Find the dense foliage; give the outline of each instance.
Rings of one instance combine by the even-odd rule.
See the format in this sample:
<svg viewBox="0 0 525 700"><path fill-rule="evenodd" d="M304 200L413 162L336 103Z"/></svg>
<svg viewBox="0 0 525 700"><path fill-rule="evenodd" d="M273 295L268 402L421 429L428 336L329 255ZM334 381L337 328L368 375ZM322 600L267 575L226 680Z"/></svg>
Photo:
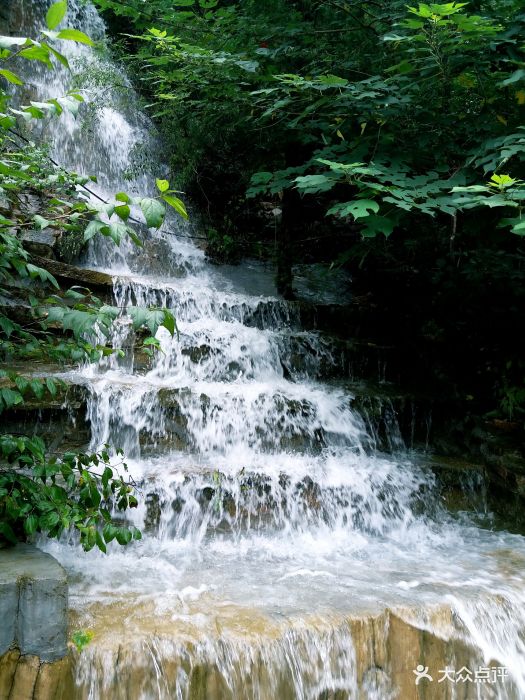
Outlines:
<svg viewBox="0 0 525 700"><path fill-rule="evenodd" d="M97 234L107 236L117 244L128 234L137 245L142 245L138 232L130 225L131 204L141 209L147 227L158 228L164 219L166 203L186 217L186 210L166 180L157 180L158 197L132 198L123 192L117 193L113 202L99 202L82 189L89 178L64 171L47 156L46 145L29 142L19 131L18 122L60 115L65 109L76 116L83 96L74 93L15 107L12 89L25 84L16 71L16 59L42 63L52 71L57 63L68 69L68 59L56 48L62 40L92 45L91 39L77 29L58 29L68 9L65 0L52 4L46 16L47 28L38 39L0 36L0 300L0 356L4 368L0 370L0 414L32 398L40 399L47 393L55 397L61 383L26 369L40 362L73 363L85 360L94 361L115 351L111 344L111 325L116 318L127 312L135 329L147 328L143 349L150 354L158 344L154 336L160 324L174 335L176 319L165 309L132 308L127 311L103 303L86 288L64 289L39 258L37 265L22 240L25 231L49 229L60 233L63 238L80 237L85 243ZM111 509L124 510L137 504L131 481L120 476L116 466L111 464L108 445L101 453L56 455L49 452L40 438L0 434L0 544L19 541L40 531L54 538L73 527L86 551L97 545L102 551L113 538L122 545L141 535L135 528L115 524ZM30 197L38 202L38 213L26 203Z"/></svg>
<svg viewBox="0 0 525 700"><path fill-rule="evenodd" d="M524 306L524 202L525 14L518 0L495 0L407 5L402 1L274 0L267 2L220 0L157 0L151 2L96 0L121 42L122 58L140 66L140 86L150 110L160 125L171 148L173 173L209 213L209 252L218 259L236 259L241 252L269 255L277 241L278 283L284 295L293 296L291 265L298 261L329 260L352 270L357 295L371 297L369 320L377 337L406 351L408 373L417 384L419 374L434 377L442 391L473 402L479 412L496 410L507 419L525 415L524 364L514 337Z"/></svg>

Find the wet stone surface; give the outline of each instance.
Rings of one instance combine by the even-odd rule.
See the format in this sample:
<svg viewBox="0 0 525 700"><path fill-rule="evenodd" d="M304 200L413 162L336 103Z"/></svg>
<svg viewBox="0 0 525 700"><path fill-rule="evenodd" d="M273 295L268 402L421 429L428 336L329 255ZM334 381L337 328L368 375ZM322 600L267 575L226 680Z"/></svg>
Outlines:
<svg viewBox="0 0 525 700"><path fill-rule="evenodd" d="M2 624L0 630L0 655L15 645L23 655L34 655L42 661L53 661L65 656L67 648L67 617L68 589L66 572L53 557L30 545L19 544L15 547L0 549L0 610L2 617Z"/></svg>

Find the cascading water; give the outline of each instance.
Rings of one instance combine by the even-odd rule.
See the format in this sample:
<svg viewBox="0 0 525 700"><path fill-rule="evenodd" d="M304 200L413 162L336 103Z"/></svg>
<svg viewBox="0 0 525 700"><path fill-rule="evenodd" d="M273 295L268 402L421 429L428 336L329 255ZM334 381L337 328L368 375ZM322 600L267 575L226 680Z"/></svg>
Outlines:
<svg viewBox="0 0 525 700"><path fill-rule="evenodd" d="M76 661L78 698L212 698L289 699L422 697L433 698L525 698L525 540L520 536L480 529L467 519L452 518L441 506L432 475L405 454L378 454L375 438L353 406L353 396L342 381L323 382L323 367L337 368L339 360L328 338L302 329L298 308L275 297L263 273L255 268L230 274L207 266L202 251L169 232L186 233L179 222L170 219L139 255L125 244L115 252L100 243L91 248L86 264L112 271L116 304L159 305L173 309L180 329L179 339L159 331L162 350L152 363L110 360L67 374L69 380L87 385L93 448L108 442L125 449L132 474L141 486L142 504L133 516L145 537L123 550L114 546L109 556L82 552L72 541L45 545L70 571L74 626L93 630L93 640ZM87 127L69 117L46 125L56 159L67 168L99 176L97 192L103 196L116 191L146 192L153 176L133 173L133 157L142 148L156 150L152 125L132 107L136 100L125 74L103 54L70 44L64 47L75 69L88 67L92 77L111 74L120 87L104 90L104 106L89 117ZM104 43L104 26L91 4L71 1L68 22ZM43 74L39 69L29 78L41 98L67 93L70 77L64 70ZM24 0L18 9L24 31L34 30L46 10L45 2ZM437 682L446 665L456 671L489 667L494 679ZM115 330L115 341L130 345L129 328L122 318ZM427 666L434 679L415 686L415 665ZM164 165L156 160L157 176Z"/></svg>

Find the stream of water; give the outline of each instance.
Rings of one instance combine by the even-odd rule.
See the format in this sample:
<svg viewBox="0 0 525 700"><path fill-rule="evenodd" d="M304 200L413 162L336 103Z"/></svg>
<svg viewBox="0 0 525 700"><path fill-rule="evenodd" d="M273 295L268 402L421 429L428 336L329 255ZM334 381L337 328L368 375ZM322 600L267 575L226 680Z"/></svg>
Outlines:
<svg viewBox="0 0 525 700"><path fill-rule="evenodd" d="M141 505L131 516L145 535L127 548L111 547L109 556L83 552L72 540L44 545L70 572L73 626L93 631L93 640L76 661L78 698L291 698L318 700L329 698L525 698L525 538L478 527L466 514L452 516L444 509L431 471L401 447L392 424L394 454L379 453L373 433L353 404L353 393L344 380L323 381L320 366L338 365L328 338L302 328L297 306L276 297L268 271L251 264L232 270L208 266L201 250L190 242L188 226L171 216L140 252L124 242L120 250L104 241L91 247L84 264L113 274L116 304L161 305L173 310L180 329L179 339L159 330L162 351L152 363L112 359L68 373L68 380L88 386L92 449L108 442L124 448L131 473L140 485ZM97 190L103 197L117 191L148 192L155 177L165 173L153 127L135 106L139 102L123 70L106 53L71 44L64 47L75 72L90 72L84 91L103 105L76 121L67 115L46 124L54 159L77 172L98 174ZM90 3L71 0L68 21L105 45L104 25ZM66 71L36 71L27 77L41 99L67 93L71 79ZM46 2L23 0L17 7L18 32L34 33L45 13ZM455 671L468 666L473 679L437 682L446 665ZM413 669L421 662L432 676L416 687ZM489 682L473 676L486 666L495 675ZM116 326L115 338L126 341L126 321ZM410 630L420 631L415 654ZM144 152L151 167L143 171Z"/></svg>

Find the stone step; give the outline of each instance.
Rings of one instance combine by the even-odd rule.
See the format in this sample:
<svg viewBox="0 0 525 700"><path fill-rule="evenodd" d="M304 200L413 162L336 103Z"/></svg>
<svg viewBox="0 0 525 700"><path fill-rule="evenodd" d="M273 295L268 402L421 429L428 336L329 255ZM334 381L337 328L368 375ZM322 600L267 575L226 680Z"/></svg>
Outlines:
<svg viewBox="0 0 525 700"><path fill-rule="evenodd" d="M439 683L440 669L450 668L457 673L464 667L474 670L488 665L481 652L471 642L462 640L463 627L450 608L442 605L423 608L395 608L369 612L306 614L300 617L273 616L256 609L243 607L227 601L198 602L164 599L161 616L153 603L128 597L126 601L86 604L75 612L74 625L92 632L94 641L74 660L78 700L94 697L128 700L150 697L208 700L292 700L311 698L330 700L349 698L401 698L405 700L448 700L455 689L451 680ZM479 699L479 683L461 683L463 700ZM416 686L414 671L423 662L433 680L426 679ZM504 686L509 698L519 697L508 678ZM491 671L497 674L498 660L490 660Z"/></svg>
<svg viewBox="0 0 525 700"><path fill-rule="evenodd" d="M126 351L126 357L116 362L110 359L107 364L120 365L143 375L153 369L160 375L180 376L182 381L188 381L188 377L202 380L231 382L240 379L255 379L272 373L294 382L345 379L352 381L367 380L384 383L388 375L390 348L378 346L370 342L341 339L329 336L317 331L296 331L289 329L265 331L262 335L258 329L247 327L241 323L224 321L216 324L211 329L199 322L189 323L179 322L179 335L171 339L162 337L163 352L152 357L144 353L142 342L148 331L130 334L120 346ZM130 355L133 351L133 363Z"/></svg>
<svg viewBox="0 0 525 700"><path fill-rule="evenodd" d="M512 530L523 526L522 503L523 494L521 460L516 468L507 459L505 472L482 459L475 463L437 453L415 458L436 475L439 489L447 509L474 511L482 515L492 511L497 526L505 524ZM425 449L432 435L432 411L438 405L423 397L399 395L392 386L366 383L343 383L350 393L349 405L362 419L369 437L368 446L386 453L411 448ZM13 407L2 415L4 432L14 434L38 435L44 438L50 451L87 450L90 440L92 427L87 416L89 385L85 380L81 383L67 375L64 384L58 384L56 396L46 393L41 399L31 396L24 403ZM197 397L188 389L174 389L166 387L158 389L157 402L165 417L163 433L152 431L146 426L136 432L132 425L128 429L135 435L132 444L140 448L143 460L158 454L168 456L179 449L189 465L202 462L202 456L196 461L191 458L193 440L183 408L188 405L188 396L202 405L202 411L210 412L214 404L211 398L200 392ZM283 430L278 449L295 451L304 457L309 450L318 455L330 436L318 431L312 434ZM282 415L310 410L300 402L283 399ZM37 374L64 376L53 372L57 367L43 365ZM275 453L274 431L270 445ZM244 467L249 471L251 467L248 459ZM126 456L133 457L133 450ZM4 377L0 382L6 384Z"/></svg>
<svg viewBox="0 0 525 700"><path fill-rule="evenodd" d="M32 255L31 262L36 265L43 267L56 277L70 285L76 285L85 286L95 292L100 291L107 293L113 288L113 277L109 274L102 272L72 265L59 261L35 255Z"/></svg>
<svg viewBox="0 0 525 700"><path fill-rule="evenodd" d="M119 440L119 431L123 431L123 440L130 430L135 432L145 455L159 449L208 450L220 451L228 445L241 444L269 453L281 450L310 451L316 452L327 446L345 445L356 448L393 450L404 446L396 412L411 405L409 398L385 392L373 394L367 385L336 382L332 385L322 384L296 384L281 380L269 385L260 382L226 383L198 382L190 387L173 386L168 379L157 381L112 373L111 377L93 381L92 416L98 424L111 411L111 430L115 440ZM409 411L410 415L415 424L415 411Z"/></svg>
<svg viewBox="0 0 525 700"><path fill-rule="evenodd" d="M0 656L13 647L18 648L21 654L37 656L40 660L49 662L57 660L65 656L67 649L67 579L65 571L54 558L33 546L25 544L19 544L15 547L0 549L0 618L2 622L0 629Z"/></svg>
<svg viewBox="0 0 525 700"><path fill-rule="evenodd" d="M40 399L30 394L24 402L13 407L3 415L6 430L16 433L35 433L45 437L57 431L62 438L74 438L76 444L87 442L90 428L87 408L89 397L106 396L116 405L121 403L129 408L132 401L138 416L145 412L146 419L136 424L138 439L146 454L152 449L192 449L194 431L226 416L225 405L231 405L233 420L244 407L263 401L263 415L252 416L257 423L245 423L244 430L247 435L250 429L263 449L275 449L280 438L279 449L317 450L330 443L357 445L356 438L372 449L391 450L419 444L428 438L428 413L430 406L427 398L401 395L392 386L367 383L339 382L303 385L282 381L275 384L271 393L258 392L259 383L231 384L201 382L192 387L170 386L170 379L150 381L146 378L114 372L109 381L102 375L89 378L75 372L53 372L53 366L48 365L27 376L54 377L57 385L55 395L46 392ZM336 401L332 410L343 411L337 420L339 427L334 433L324 419L316 417L325 396ZM113 427L126 426L131 418L118 411L114 416ZM352 422L356 424L354 434L343 437ZM12 384L6 377L0 380L5 385ZM200 424L195 423L197 413L201 413ZM187 423L191 412L194 424Z"/></svg>
<svg viewBox="0 0 525 700"><path fill-rule="evenodd" d="M249 531L270 533L315 531L343 527L349 531L382 535L419 515L423 502L428 516L442 514L440 491L433 488L432 479L415 464L382 458L367 458L349 451L339 450L304 459L299 455L275 454L267 464L262 458L253 460L204 458L198 455L178 455L174 453L141 462L138 485L145 508L140 526L154 536L169 540L198 539L218 533L236 538ZM370 484L371 490L363 488L363 484Z"/></svg>
<svg viewBox="0 0 525 700"><path fill-rule="evenodd" d="M121 276L114 279L115 294L119 305L152 306L165 307L171 309L180 321L194 321L201 318L240 322L245 325L263 330L280 330L287 327L296 330L318 330L340 337L348 338L351 327L356 326L361 314L359 304L339 303L321 304L306 300L289 301L278 297L240 294L205 286L198 279L182 280L176 284L169 280L164 281L155 278Z"/></svg>

